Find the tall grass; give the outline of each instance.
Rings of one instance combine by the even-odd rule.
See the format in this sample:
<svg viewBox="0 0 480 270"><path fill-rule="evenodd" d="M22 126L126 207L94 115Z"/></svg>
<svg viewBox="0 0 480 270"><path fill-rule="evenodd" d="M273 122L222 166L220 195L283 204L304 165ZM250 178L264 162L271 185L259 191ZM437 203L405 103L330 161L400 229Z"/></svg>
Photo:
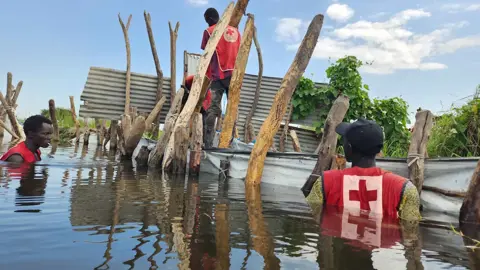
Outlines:
<svg viewBox="0 0 480 270"><path fill-rule="evenodd" d="M56 107L56 115L59 126L59 127L70 128L71 128L75 127L75 123L74 123L71 111L68 109L60 107ZM89 123L85 123L85 119L79 118L78 119L80 123L80 127L82 128L88 125L89 128L95 129L96 127L95 120L92 119L87 122ZM41 115L50 118L49 110L48 109L44 109L41 111ZM110 120L107 120L106 123L107 129L110 125Z"/></svg>

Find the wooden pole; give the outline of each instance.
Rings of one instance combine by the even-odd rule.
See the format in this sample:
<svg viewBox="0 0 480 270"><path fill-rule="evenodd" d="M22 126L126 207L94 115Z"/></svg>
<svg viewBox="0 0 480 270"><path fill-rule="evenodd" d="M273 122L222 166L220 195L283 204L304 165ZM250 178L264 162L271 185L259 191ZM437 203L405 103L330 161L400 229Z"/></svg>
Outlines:
<svg viewBox="0 0 480 270"><path fill-rule="evenodd" d="M151 131L154 126L158 131L158 127L154 122L158 123L158 121L161 111L166 100L166 97L162 97L157 103L153 110L152 111L148 116L146 120L146 130L147 132Z"/></svg>
<svg viewBox="0 0 480 270"><path fill-rule="evenodd" d="M110 140L111 136L111 125L107 130L105 126L105 128L104 133L105 131L105 136L103 144L103 147L106 148L106 146Z"/></svg>
<svg viewBox="0 0 480 270"><path fill-rule="evenodd" d="M127 157L131 157L134 151L142 137L146 127L145 124L145 119L143 116L139 116L135 118L135 119L128 134L129 135L125 137L125 147L126 155Z"/></svg>
<svg viewBox="0 0 480 270"><path fill-rule="evenodd" d="M251 122L254 114L258 105L259 95L260 97L261 84L263 73L263 59L260 45L257 38L257 29L258 28L254 27L253 38L254 43L257 51L259 68L258 73L255 95L254 99L253 104L247 116L244 129L245 137L245 143L249 143L253 141L255 137L255 133L253 125Z"/></svg>
<svg viewBox="0 0 480 270"><path fill-rule="evenodd" d="M188 129L188 124L198 102L205 74L217 45L224 32L231 17L233 9L233 2L231 2L226 9L216 26L206 46L206 48L199 64L197 70L188 99L175 124L174 130L169 140L162 166L165 171L174 171L182 174L186 168L186 158L189 138Z"/></svg>
<svg viewBox="0 0 480 270"><path fill-rule="evenodd" d="M74 96L71 96L69 97L70 101L71 111L73 120L75 124L76 134L76 143L80 142L79 141L80 135L80 126L79 122L77 118L75 106L74 101Z"/></svg>
<svg viewBox="0 0 480 270"><path fill-rule="evenodd" d="M84 146L88 146L89 142L90 134L91 134L89 124L89 119L87 118L85 118L85 129L83 137L83 142Z"/></svg>
<svg viewBox="0 0 480 270"><path fill-rule="evenodd" d="M13 97L12 96L11 101L10 103L15 110L17 108L17 104L16 103L20 93L23 85L23 81L19 81L15 89Z"/></svg>
<svg viewBox="0 0 480 270"><path fill-rule="evenodd" d="M178 21L176 24L175 29L173 29L171 24L169 20L168 25L169 25L170 39L170 65L171 69L170 74L171 81L170 82L170 89L171 91L170 96L171 100L173 100L175 95L176 83L176 45L178 36L178 32L180 25Z"/></svg>
<svg viewBox="0 0 480 270"><path fill-rule="evenodd" d="M460 224L467 223L476 224L480 224L480 164L480 160L479 160L476 167L475 171L474 171L468 188L463 202L461 207L460 212L459 218Z"/></svg>
<svg viewBox="0 0 480 270"><path fill-rule="evenodd" d="M409 177L410 181L416 186L420 196L424 179L424 161L426 150L427 145L431 130L433 127L433 115L430 111L426 110L421 110L416 113L416 121L414 126L414 130L412 134L411 141L408 154L407 165L408 163Z"/></svg>
<svg viewBox="0 0 480 270"><path fill-rule="evenodd" d="M321 175L321 171L328 170L331 168L332 162L335 156L338 136L335 130L338 124L340 124L343 120L349 107L349 98L344 95L339 95L333 104L328 114L325 122L324 129L319 147L318 159L314 169L312 172L313 175Z"/></svg>
<svg viewBox="0 0 480 270"><path fill-rule="evenodd" d="M174 128L175 122L181 109L181 104L183 97L184 93L184 89L180 88L176 94L165 120L164 132L161 136L157 143L155 148L150 152L149 159L149 167L154 168L161 168L166 146L167 146L169 140Z"/></svg>
<svg viewBox="0 0 480 270"><path fill-rule="evenodd" d="M232 16L230 20L229 25L233 27L238 28L238 27L243 16L244 14L245 16L247 6L249 2L249 0L238 0L234 8L234 10Z"/></svg>
<svg viewBox="0 0 480 270"><path fill-rule="evenodd" d="M13 97L13 86L12 82L13 80L13 76L11 72L8 72L7 74L7 78L6 95L6 100L10 102L12 97ZM8 103L11 105L13 104Z"/></svg>
<svg viewBox="0 0 480 270"><path fill-rule="evenodd" d="M117 148L117 144L118 140L117 137L118 121L116 120L112 120L110 126L110 149L111 151L115 151Z"/></svg>
<svg viewBox="0 0 480 270"><path fill-rule="evenodd" d="M288 113L286 117L284 128L282 133L280 137L280 145L279 143L280 152L284 152L286 151L286 147L285 147L288 135L290 121L293 110L293 105L291 102L288 108Z"/></svg>
<svg viewBox="0 0 480 270"><path fill-rule="evenodd" d="M18 137L22 139L25 138L25 133L24 135L23 129L21 129L20 125L17 120L16 117L14 110L8 102L4 95L0 91L0 100L9 119L13 131Z"/></svg>
<svg viewBox="0 0 480 270"><path fill-rule="evenodd" d="M299 81L307 66L315 48L323 23L323 15L319 14L314 17L300 46L294 60L286 74L283 80L279 90L275 97L269 114L265 120L261 128L255 144L251 152L246 179L247 184L253 185L260 184L265 160L267 152L273 143L273 139L279 128L281 121L285 114L286 108Z"/></svg>
<svg viewBox="0 0 480 270"><path fill-rule="evenodd" d="M302 152L299 140L297 135L295 131L296 130L292 130L294 129L290 130L290 135L292 139L292 143L294 151L297 152Z"/></svg>
<svg viewBox="0 0 480 270"><path fill-rule="evenodd" d="M5 130L10 134L11 134L13 140L20 140L19 136L14 132L7 127L5 123L6 122L4 122L0 120L0 127L1 127Z"/></svg>
<svg viewBox="0 0 480 270"><path fill-rule="evenodd" d="M106 130L105 131L106 120L101 120L100 123L101 127L100 125L100 138L98 146L103 146L104 143Z"/></svg>
<svg viewBox="0 0 480 270"><path fill-rule="evenodd" d="M126 87L125 108L125 114L128 114L130 109L130 95L131 75L131 61L130 44L129 40L128 33L129 28L132 17L132 15L131 14L128 18L127 25L125 26L121 18L119 12L118 17L124 36L126 48L127 65L126 70Z"/></svg>
<svg viewBox="0 0 480 270"><path fill-rule="evenodd" d="M101 120L97 118L95 118L96 133L97 137L97 146L103 145L101 143Z"/></svg>
<svg viewBox="0 0 480 270"><path fill-rule="evenodd" d="M203 136L203 127L202 114L195 112L193 116L193 121L192 134L190 150L190 158L189 175L198 175L200 171L200 166L202 150Z"/></svg>
<svg viewBox="0 0 480 270"><path fill-rule="evenodd" d="M49 110L50 118L52 122L53 128L53 136L52 141L54 142L58 142L59 140L59 130L58 123L56 115L56 110L55 101L52 99L50 99L49 102Z"/></svg>
<svg viewBox="0 0 480 270"><path fill-rule="evenodd" d="M251 47L254 29L254 19L253 15L249 14L241 41L241 43L235 64L235 68L232 74L229 90L227 108L224 121L223 120L222 130L220 135L219 148L227 148L229 147L232 136L234 124L237 120L239 101L240 103L240 93Z"/></svg>

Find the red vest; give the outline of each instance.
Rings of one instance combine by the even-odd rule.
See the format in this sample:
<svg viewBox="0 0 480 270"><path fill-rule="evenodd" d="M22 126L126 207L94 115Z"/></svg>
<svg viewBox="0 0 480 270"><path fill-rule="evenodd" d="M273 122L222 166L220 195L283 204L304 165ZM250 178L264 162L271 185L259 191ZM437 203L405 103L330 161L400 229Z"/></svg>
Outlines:
<svg viewBox="0 0 480 270"><path fill-rule="evenodd" d="M237 28L228 26L225 30L217 45L215 52L217 56L218 61L218 65L222 74L227 71L232 71L234 68L241 41L241 36ZM211 36L214 30L215 26L214 25L206 29L211 38ZM206 75L210 78L210 76Z"/></svg>
<svg viewBox="0 0 480 270"><path fill-rule="evenodd" d="M0 161L5 161L11 156L14 154L18 154L23 158L25 163L33 163L37 161L34 154L28 149L24 141L11 148L5 153L0 157ZM37 153L37 154L41 161L41 153L39 149L38 148Z"/></svg>
<svg viewBox="0 0 480 270"><path fill-rule="evenodd" d="M334 170L324 171L322 179L324 196L326 205L332 205L352 210L357 209L366 210L378 215L383 215L393 217L398 217L398 207L402 197L404 188L408 180L402 177L375 167L371 168L364 168L355 167L342 170Z"/></svg>

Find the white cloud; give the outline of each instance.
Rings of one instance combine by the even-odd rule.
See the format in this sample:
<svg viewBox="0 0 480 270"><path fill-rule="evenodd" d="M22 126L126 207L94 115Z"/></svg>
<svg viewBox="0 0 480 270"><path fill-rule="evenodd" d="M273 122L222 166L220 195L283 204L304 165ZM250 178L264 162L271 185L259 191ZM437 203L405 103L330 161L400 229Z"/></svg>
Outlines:
<svg viewBox="0 0 480 270"><path fill-rule="evenodd" d="M386 20L377 22L362 20L348 24L340 28L335 29L329 33L323 31L312 57L323 59L331 58L335 60L346 55L354 55L365 62L369 62L373 64L364 66L364 71L369 73L386 74L401 70L435 70L448 68L445 64L437 62L433 59L437 55L453 53L460 49L480 46L480 35L457 38L452 37L454 30L469 25L466 21L446 24L438 29L428 33L418 33L406 27L409 21L417 19L424 19L432 16L429 12L419 9L408 9L395 14ZM293 42L285 41L288 50L297 50L300 41ZM295 34L298 41L305 31L299 26ZM302 25L302 21L297 18L296 25Z"/></svg>
<svg viewBox="0 0 480 270"><path fill-rule="evenodd" d="M326 14L332 19L336 21L342 22L346 22L347 21L354 15L354 10L347 5L345 4L338 4L337 3L330 5L327 9Z"/></svg>
<svg viewBox="0 0 480 270"><path fill-rule="evenodd" d="M208 4L209 3L208 0L187 0L187 4L188 3L194 6L203 6Z"/></svg>
<svg viewBox="0 0 480 270"><path fill-rule="evenodd" d="M454 4L445 4L440 7L445 10L446 10L450 13L454 13L472 11L480 11L480 4L464 4L456 3Z"/></svg>
<svg viewBox="0 0 480 270"><path fill-rule="evenodd" d="M301 28L304 23L301 19L291 18L283 18L278 20L277 26L275 32L277 36L277 40L279 41L288 42L298 42L300 39L300 32Z"/></svg>

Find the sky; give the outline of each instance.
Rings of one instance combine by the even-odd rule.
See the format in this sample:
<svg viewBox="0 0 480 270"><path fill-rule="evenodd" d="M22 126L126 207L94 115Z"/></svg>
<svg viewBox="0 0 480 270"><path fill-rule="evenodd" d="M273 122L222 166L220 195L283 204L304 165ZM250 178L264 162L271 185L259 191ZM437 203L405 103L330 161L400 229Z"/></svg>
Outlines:
<svg viewBox="0 0 480 270"><path fill-rule="evenodd" d="M365 0L361 1L345 0L250 0L247 12L254 14L263 55L265 76L283 77L288 69L311 19L317 14L325 14L324 23L316 49L304 75L318 82L326 82L325 69L335 60L346 55L356 55L361 61L373 63L361 69L363 82L370 85L370 98L384 98L400 96L409 103L410 118L414 120L414 111L419 107L438 113L449 109L452 104L460 104L469 96L473 95L480 80L478 73L480 69L480 29L480 3L470 0ZM222 13L230 1L223 0L197 0L157 1L95 0L70 1L60 0L3 0L0 13L0 90L5 93L7 71L13 73L14 85L20 80L24 82L17 109L18 117L26 117L48 107L48 99L54 98L58 107L69 107L69 96L75 96L77 111L81 103L80 98L90 66L96 66L124 70L126 66L125 43L117 16L119 12L126 23L129 13L133 16L129 32L132 56L132 72L156 74L143 16L144 9L150 13L160 62L165 76L170 74L170 58L168 21L180 23L177 45L177 84L180 84L183 71L183 52L201 53L200 45L203 32L207 26L202 16L206 8L214 7ZM258 66L256 51L252 48L246 73L257 74ZM242 33L246 18L239 27Z"/></svg>

